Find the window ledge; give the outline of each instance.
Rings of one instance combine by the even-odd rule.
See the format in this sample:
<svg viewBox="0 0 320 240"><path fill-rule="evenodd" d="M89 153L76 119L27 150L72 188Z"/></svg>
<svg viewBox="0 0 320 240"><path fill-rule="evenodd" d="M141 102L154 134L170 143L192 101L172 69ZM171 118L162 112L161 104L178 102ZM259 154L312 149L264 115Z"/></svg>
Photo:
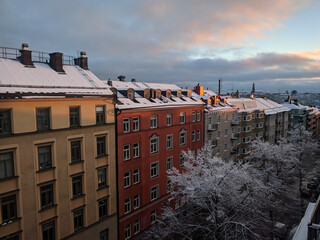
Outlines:
<svg viewBox="0 0 320 240"><path fill-rule="evenodd" d="M109 156L109 154L105 154L97 156L94 158L97 159Z"/></svg>
<svg viewBox="0 0 320 240"><path fill-rule="evenodd" d="M39 173L47 171L53 170L57 167L50 167L48 168L39 169L38 171L35 172L38 173Z"/></svg>
<svg viewBox="0 0 320 240"><path fill-rule="evenodd" d="M77 160L79 161L75 161L68 164L71 165L75 165L79 163L83 163L85 161L83 160Z"/></svg>
<svg viewBox="0 0 320 240"><path fill-rule="evenodd" d="M104 122L102 123L96 123L95 125L99 126L108 125Z"/></svg>
<svg viewBox="0 0 320 240"><path fill-rule="evenodd" d="M0 182L5 181L9 181L10 180L19 178L19 176L11 176L9 177L2 178L1 177Z"/></svg>
<svg viewBox="0 0 320 240"><path fill-rule="evenodd" d="M57 204L52 204L52 205L41 208L38 212L42 212L52 208L54 208L58 206Z"/></svg>
<svg viewBox="0 0 320 240"><path fill-rule="evenodd" d="M21 217L18 217L8 220L5 221L0 224L0 226L4 226L12 223L22 219Z"/></svg>
<svg viewBox="0 0 320 240"><path fill-rule="evenodd" d="M85 196L85 194L79 194L81 195L77 195L70 199L72 200L76 200L77 199Z"/></svg>
<svg viewBox="0 0 320 240"><path fill-rule="evenodd" d="M98 187L96 191L99 191L105 189L109 187L109 185L103 185L105 186Z"/></svg>

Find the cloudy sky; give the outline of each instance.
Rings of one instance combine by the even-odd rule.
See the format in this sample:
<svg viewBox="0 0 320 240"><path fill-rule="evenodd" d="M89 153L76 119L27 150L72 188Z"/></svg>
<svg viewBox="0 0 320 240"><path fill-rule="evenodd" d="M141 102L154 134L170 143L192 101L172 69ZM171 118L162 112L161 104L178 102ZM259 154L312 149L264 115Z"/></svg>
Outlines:
<svg viewBox="0 0 320 240"><path fill-rule="evenodd" d="M258 90L282 91L296 89L301 92L307 91L320 92L320 0L314 0L117 0L57 0L53 1L39 0L0 0L0 46L14 47L19 48L23 42L29 43L30 50L50 52L60 51L67 55L77 56L81 50L86 51L89 58L89 68L102 79L116 79L120 75L124 75L129 82L133 77L139 81L162 82L173 82L182 87L192 87L199 83L216 91L218 79L222 78L223 91L238 90L245 91L250 90L253 82Z"/></svg>

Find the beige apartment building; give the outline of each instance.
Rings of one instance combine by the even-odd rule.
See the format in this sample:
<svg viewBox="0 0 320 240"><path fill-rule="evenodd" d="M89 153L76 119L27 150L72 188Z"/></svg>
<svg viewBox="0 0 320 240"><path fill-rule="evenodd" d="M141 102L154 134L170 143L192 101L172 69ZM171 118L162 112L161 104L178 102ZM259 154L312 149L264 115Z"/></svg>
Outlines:
<svg viewBox="0 0 320 240"><path fill-rule="evenodd" d="M12 240L45 239L117 239L117 213L114 99L112 93L93 73L89 71L86 54L82 52L80 57L76 59L64 57L62 53L55 53L49 54L29 51L27 44L23 44L22 49L0 48L0 189L0 239Z"/></svg>

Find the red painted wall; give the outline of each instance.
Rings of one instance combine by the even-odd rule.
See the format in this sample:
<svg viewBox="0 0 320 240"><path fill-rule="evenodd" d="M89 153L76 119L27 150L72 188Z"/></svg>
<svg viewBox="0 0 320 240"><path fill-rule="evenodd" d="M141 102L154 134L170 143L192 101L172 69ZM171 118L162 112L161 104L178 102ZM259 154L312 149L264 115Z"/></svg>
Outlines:
<svg viewBox="0 0 320 240"><path fill-rule="evenodd" d="M129 110L122 110L117 120L118 130L118 170L119 192L119 213L120 239L125 239L125 226L131 223L131 236L134 236L134 221L139 218L141 219L141 232L150 226L151 222L151 218L150 214L152 210L157 209L157 213L161 212L162 202L171 196L167 195L166 184L167 179L166 168L166 161L167 157L173 156L173 166L179 169L179 156L182 150L190 149L195 150L203 146L203 109L201 106L189 107L185 107L160 109L156 110L152 109L145 110L141 109ZM155 132L159 137L159 150L157 154L150 155L150 138ZM150 179L150 162L159 161L159 176ZM150 187L159 184L159 197L150 203ZM187 130L187 142L185 146L180 146L179 139L181 129ZM133 144L140 141L140 157L133 159ZM124 189L124 173L130 171L131 175L131 186ZM158 127L153 129L150 128L150 115L158 115ZM166 149L166 135L173 134L173 147L170 151ZM124 161L123 146L130 143L130 160ZM133 171L140 167L140 183L133 185ZM124 200L131 197L131 212L124 215ZM140 117L140 131L133 132L133 117ZM123 119L130 118L130 133L123 133ZM140 193L140 208L133 209L133 196ZM192 142L192 130L200 130L201 137L199 141ZM192 122L192 111L201 111L201 117L200 121ZM180 112L186 112L186 124L180 124ZM167 126L167 113L172 113L172 126Z"/></svg>

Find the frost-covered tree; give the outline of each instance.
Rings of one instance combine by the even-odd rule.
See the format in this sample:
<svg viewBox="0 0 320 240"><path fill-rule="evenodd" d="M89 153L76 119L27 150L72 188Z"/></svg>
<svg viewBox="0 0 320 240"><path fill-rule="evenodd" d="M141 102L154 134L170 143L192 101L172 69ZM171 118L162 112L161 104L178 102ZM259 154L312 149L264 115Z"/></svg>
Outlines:
<svg viewBox="0 0 320 240"><path fill-rule="evenodd" d="M182 171L175 169L170 173L170 179L174 187L172 193L171 204L165 208L161 219L158 220L158 224L151 229L149 233L153 238L162 239L259 239L263 236L269 236L270 224L269 217L264 210L267 205L268 196L272 194L273 189L266 185L261 181L251 175L250 165L231 162L226 162L216 157L212 157L211 147L205 146L195 158L191 152L185 153L186 160ZM184 205L178 209L175 209L174 201L181 201L183 198Z"/></svg>

